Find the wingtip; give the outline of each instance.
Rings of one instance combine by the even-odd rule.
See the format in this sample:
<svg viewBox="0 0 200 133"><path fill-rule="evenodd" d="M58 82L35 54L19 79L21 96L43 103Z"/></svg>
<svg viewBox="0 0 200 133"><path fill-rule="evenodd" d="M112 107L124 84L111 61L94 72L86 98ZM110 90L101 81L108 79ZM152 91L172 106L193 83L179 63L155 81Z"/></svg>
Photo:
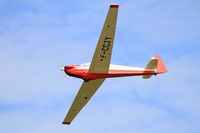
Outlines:
<svg viewBox="0 0 200 133"><path fill-rule="evenodd" d="M65 124L70 125L71 122L64 122L61 124Z"/></svg>
<svg viewBox="0 0 200 133"><path fill-rule="evenodd" d="M117 4L114 4L110 5L110 8L118 8L120 6Z"/></svg>

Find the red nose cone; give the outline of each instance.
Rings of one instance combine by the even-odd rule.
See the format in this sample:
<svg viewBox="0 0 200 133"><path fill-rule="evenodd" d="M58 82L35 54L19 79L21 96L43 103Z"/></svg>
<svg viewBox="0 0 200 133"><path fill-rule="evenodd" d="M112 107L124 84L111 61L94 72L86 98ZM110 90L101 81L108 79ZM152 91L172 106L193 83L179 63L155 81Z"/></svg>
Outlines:
<svg viewBox="0 0 200 133"><path fill-rule="evenodd" d="M75 68L73 67L75 66L65 66L64 69L65 73L68 74L70 70L71 69Z"/></svg>

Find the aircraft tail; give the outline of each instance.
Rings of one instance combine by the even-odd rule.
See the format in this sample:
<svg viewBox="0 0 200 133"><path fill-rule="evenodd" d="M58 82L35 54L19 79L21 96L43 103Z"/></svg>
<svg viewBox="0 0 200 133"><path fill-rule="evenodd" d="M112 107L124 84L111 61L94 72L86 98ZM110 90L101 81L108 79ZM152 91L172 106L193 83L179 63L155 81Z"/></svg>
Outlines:
<svg viewBox="0 0 200 133"><path fill-rule="evenodd" d="M145 68L146 69L155 70L155 74L159 74L167 72L167 70L160 56L156 55L152 56L152 57L150 61ZM144 75L143 78L146 79L150 78L152 75Z"/></svg>

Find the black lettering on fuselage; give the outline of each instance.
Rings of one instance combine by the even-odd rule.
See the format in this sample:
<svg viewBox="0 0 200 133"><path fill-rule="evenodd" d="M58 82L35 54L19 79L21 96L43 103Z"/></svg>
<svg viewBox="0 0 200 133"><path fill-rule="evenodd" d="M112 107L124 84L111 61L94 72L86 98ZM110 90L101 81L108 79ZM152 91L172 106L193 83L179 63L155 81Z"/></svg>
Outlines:
<svg viewBox="0 0 200 133"><path fill-rule="evenodd" d="M101 50L100 57L100 61L101 61L105 60L103 59L106 58L106 52L109 51L112 39L113 38L105 37L104 40Z"/></svg>

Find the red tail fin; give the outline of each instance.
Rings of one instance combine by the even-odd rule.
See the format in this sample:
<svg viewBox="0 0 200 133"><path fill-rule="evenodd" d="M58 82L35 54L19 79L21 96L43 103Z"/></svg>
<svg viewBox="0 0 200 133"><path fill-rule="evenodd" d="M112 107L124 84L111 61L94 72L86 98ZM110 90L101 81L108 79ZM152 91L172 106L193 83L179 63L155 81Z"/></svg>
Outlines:
<svg viewBox="0 0 200 133"><path fill-rule="evenodd" d="M166 73L167 71L167 70L160 56L156 55L155 55L151 58L154 59L158 60L157 66L156 69L158 70L156 70L158 74L162 73Z"/></svg>
<svg viewBox="0 0 200 133"><path fill-rule="evenodd" d="M154 55L154 57L153 55L151 59L145 68L146 69L154 70L155 72L155 74L159 74L167 72L167 70L160 56L156 55ZM144 80L145 79L149 79L152 75L148 75L150 74L146 75L143 75Z"/></svg>

